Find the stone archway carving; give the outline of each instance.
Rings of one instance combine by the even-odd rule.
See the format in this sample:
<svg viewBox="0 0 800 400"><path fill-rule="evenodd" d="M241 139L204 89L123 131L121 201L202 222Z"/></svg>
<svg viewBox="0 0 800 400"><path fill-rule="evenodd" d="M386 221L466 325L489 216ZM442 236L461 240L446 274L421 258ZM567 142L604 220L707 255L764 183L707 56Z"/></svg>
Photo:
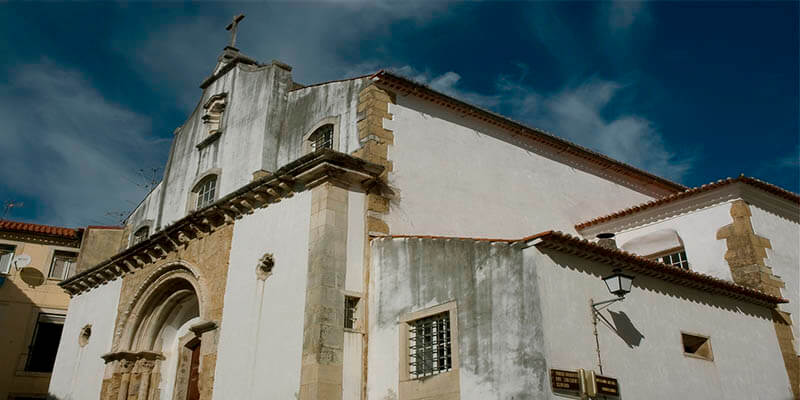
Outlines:
<svg viewBox="0 0 800 400"><path fill-rule="evenodd" d="M182 261L171 261L156 267L142 282L132 298L124 305L114 340L113 352L103 356L107 365L106 376L110 376L108 399L140 400L159 399L165 400L176 399L185 394L175 383L176 370L187 369L181 364L182 349L171 349L178 340L178 332L185 332L195 336L204 353L216 352L215 348L203 346L202 337L205 333L215 330L217 325L207 319L206 285L192 266Z"/></svg>

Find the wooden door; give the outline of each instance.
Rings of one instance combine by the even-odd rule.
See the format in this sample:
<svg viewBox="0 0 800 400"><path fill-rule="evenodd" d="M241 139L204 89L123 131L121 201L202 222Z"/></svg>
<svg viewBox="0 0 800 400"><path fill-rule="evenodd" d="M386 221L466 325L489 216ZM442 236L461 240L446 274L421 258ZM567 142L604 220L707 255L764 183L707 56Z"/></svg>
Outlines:
<svg viewBox="0 0 800 400"><path fill-rule="evenodd" d="M191 358L189 373L189 377L187 395L187 400L200 400L199 385L199 373L200 351L200 344L199 342L190 350L192 351Z"/></svg>

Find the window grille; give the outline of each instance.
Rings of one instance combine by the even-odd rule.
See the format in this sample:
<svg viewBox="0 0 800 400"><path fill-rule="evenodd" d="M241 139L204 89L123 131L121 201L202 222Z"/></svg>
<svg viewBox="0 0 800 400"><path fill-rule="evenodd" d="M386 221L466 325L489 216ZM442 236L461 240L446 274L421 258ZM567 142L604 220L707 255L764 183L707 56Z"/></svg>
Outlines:
<svg viewBox="0 0 800 400"><path fill-rule="evenodd" d="M350 329L356 329L356 322L358 318L357 310L359 301L358 297L345 296L345 308L344 323L344 327Z"/></svg>
<svg viewBox="0 0 800 400"><path fill-rule="evenodd" d="M212 176L207 178L202 182L198 185L198 189L196 190L197 198L196 209L201 209L213 203L215 198L216 180L216 176Z"/></svg>
<svg viewBox="0 0 800 400"><path fill-rule="evenodd" d="M409 372L412 379L433 375L452 370L451 336L449 311L410 322L409 339Z"/></svg>
<svg viewBox="0 0 800 400"><path fill-rule="evenodd" d="M11 264L14 257L15 250L15 246L7 245L0 245L0 273L9 273Z"/></svg>
<svg viewBox="0 0 800 400"><path fill-rule="evenodd" d="M334 128L332 124L327 124L317 129L309 138L311 142L312 151L317 151L321 149L326 148L331 149L333 142L333 130Z"/></svg>
<svg viewBox="0 0 800 400"><path fill-rule="evenodd" d="M75 269L77 256L76 253L60 251L55 251L51 265L49 276L51 278L62 280L67 278L73 274Z"/></svg>
<svg viewBox="0 0 800 400"><path fill-rule="evenodd" d="M665 264L678 267L684 269L689 270L689 265L685 251L682 250L677 252L657 257L659 261Z"/></svg>
<svg viewBox="0 0 800 400"><path fill-rule="evenodd" d="M145 226L136 231L134 234L132 245L135 245L147 239L149 234L149 227Z"/></svg>

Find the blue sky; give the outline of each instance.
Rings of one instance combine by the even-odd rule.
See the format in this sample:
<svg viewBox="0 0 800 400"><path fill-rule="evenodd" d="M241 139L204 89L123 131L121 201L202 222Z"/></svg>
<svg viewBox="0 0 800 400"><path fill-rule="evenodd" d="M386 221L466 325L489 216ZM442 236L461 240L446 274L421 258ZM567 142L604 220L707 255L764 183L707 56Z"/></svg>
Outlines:
<svg viewBox="0 0 800 400"><path fill-rule="evenodd" d="M388 67L442 91L689 186L745 173L797 192L800 188L800 115L798 65L798 2L759 3L621 2L453 3L441 2L363 3L345 1L308 3L158 3L5 3L0 6L0 136L3 150L0 159L0 201L18 200L25 204L7 214L12 219L69 226L115 224L147 194L146 175L165 164L173 129L181 125L201 96L198 84L208 75L229 36L223 28L237 12L245 13L236 47L263 63L275 58L293 65L294 80L306 84L355 76Z"/></svg>

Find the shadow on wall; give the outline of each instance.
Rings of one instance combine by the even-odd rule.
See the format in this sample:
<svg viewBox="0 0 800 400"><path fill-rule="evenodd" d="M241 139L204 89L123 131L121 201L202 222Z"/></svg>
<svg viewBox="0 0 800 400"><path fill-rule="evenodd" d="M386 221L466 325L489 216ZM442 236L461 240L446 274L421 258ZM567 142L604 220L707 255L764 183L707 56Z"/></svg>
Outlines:
<svg viewBox="0 0 800 400"><path fill-rule="evenodd" d="M741 300L734 299L723 295L706 292L700 289L691 288L640 274L634 274L635 278L633 282L632 296L649 295L657 294L698 304L703 304L717 309L771 321L772 317L771 309ZM589 261L575 255L569 255L545 249L539 251L560 267L590 275L596 277L598 284L603 285L601 279L612 272L614 267L597 261Z"/></svg>
<svg viewBox="0 0 800 400"><path fill-rule="evenodd" d="M43 396L47 392L50 376L62 333L65 310L54 308L42 309L31 295L32 291L49 283L42 275L29 280L33 285L26 283L20 278L19 271L14 269L5 278L0 286L0 315L0 334L0 360L4 360L0 365L0 398L4 399L10 394L22 398Z"/></svg>
<svg viewBox="0 0 800 400"><path fill-rule="evenodd" d="M617 312L609 310L613 323L613 329L620 338L623 339L630 348L638 347L645 337L633 324L629 317L623 311Z"/></svg>

